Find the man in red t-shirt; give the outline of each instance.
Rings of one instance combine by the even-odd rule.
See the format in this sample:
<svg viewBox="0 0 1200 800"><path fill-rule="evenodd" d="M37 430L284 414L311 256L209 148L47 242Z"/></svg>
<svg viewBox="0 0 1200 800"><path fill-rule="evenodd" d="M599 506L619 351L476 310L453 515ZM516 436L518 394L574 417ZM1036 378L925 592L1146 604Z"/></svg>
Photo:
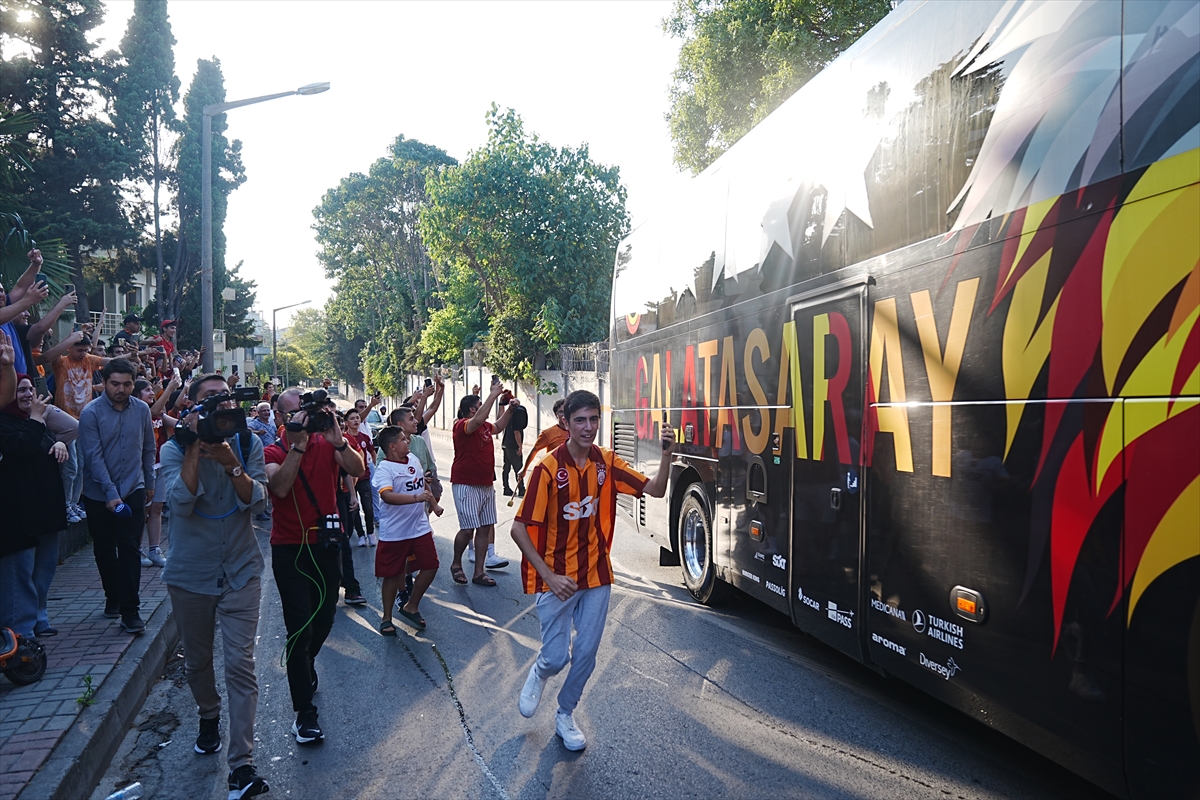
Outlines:
<svg viewBox="0 0 1200 800"><path fill-rule="evenodd" d="M512 409L520 404L512 401L493 425L487 421L491 408L504 389L502 384L494 379L488 397L482 401L478 395L467 395L461 400L453 430L454 458L451 471L452 491L461 528L455 538L453 558L450 569L453 580L461 584L468 583L461 562L463 552L474 537L475 565L472 583L482 586L496 586L494 579L484 573L490 543L494 542L494 528L496 521L495 490L495 460L493 435L502 432L511 417ZM506 566L508 561L493 562L492 566Z"/></svg>
<svg viewBox="0 0 1200 800"><path fill-rule="evenodd" d="M329 524L338 531L336 487L340 468L356 478L366 473L363 459L344 438L336 419L321 433L307 433L308 413L300 411L302 390L291 387L279 396L275 407L285 423L284 438L264 451L268 487L274 500L271 536L273 574L280 596L287 635L286 665L292 702L297 719L292 729L298 744L311 744L324 739L312 699L317 685L315 658L331 629L338 599L342 557L337 546L330 549L320 543L318 533Z"/></svg>

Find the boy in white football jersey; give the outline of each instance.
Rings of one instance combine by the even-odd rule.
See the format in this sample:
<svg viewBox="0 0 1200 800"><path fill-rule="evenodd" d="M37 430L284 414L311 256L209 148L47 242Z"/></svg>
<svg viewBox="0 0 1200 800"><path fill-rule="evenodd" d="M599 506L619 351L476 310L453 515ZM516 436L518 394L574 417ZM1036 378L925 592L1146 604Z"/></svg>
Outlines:
<svg viewBox="0 0 1200 800"><path fill-rule="evenodd" d="M391 614L396 595L404 580L406 561L413 556L412 570L418 571L408 602L397 610L416 630L424 630L426 624L419 611L419 602L434 579L439 564L425 503L433 501L432 493L426 485L425 474L419 459L410 453L408 436L400 427L388 426L378 434L377 441L386 458L378 464L372 479L372 487L380 499L378 546L376 552L376 576L384 578L382 586L383 616L380 631L385 636L397 635Z"/></svg>

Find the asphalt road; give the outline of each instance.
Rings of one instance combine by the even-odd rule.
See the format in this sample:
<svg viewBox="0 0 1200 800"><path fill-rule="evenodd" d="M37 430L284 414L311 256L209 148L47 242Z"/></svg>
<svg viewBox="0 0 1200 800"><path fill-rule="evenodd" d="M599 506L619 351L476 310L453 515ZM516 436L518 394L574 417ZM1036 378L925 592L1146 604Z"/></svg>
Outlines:
<svg viewBox="0 0 1200 800"><path fill-rule="evenodd" d="M321 682L316 698L326 742L319 747L299 747L289 732L294 719L280 658L285 632L269 567L264 576L257 661L260 686L256 762L276 797L311 798L648 798L871 797L885 798L1104 797L1100 790L1032 752L897 681L884 678L797 631L786 618L744 597L718 610L701 607L684 591L678 568L658 567L658 547L627 528L619 529L613 554L617 578L597 667L575 717L589 744L584 753L567 752L554 734L555 697L562 678L552 679L533 719L522 718L515 707L519 691L540 642L532 599L521 593L517 563L494 573L498 588L454 585L447 574L456 522L448 495L446 516L433 522L442 568L421 608L429 626L421 635L397 621L398 638L379 636L380 598L373 572L373 548L354 548L356 570L370 603L362 608L340 606L333 631L316 663ZM198 728L195 708L177 657L171 661L93 797L101 800L117 786L139 779L148 798L225 797L226 755L200 756L191 750ZM517 552L506 532L514 511L500 503L499 551L511 559ZM451 460L442 441L435 448L444 474Z"/></svg>

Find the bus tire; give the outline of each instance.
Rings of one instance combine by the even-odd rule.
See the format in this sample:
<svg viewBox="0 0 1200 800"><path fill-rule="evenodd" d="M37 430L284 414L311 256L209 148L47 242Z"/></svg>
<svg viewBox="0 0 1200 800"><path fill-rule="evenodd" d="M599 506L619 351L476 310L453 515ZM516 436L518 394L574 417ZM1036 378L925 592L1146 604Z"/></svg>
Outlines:
<svg viewBox="0 0 1200 800"><path fill-rule="evenodd" d="M729 587L719 579L713 559L713 531L708 502L700 484L694 483L686 488L680 508L677 533L678 550L685 586L695 599L704 605L717 605L726 597Z"/></svg>

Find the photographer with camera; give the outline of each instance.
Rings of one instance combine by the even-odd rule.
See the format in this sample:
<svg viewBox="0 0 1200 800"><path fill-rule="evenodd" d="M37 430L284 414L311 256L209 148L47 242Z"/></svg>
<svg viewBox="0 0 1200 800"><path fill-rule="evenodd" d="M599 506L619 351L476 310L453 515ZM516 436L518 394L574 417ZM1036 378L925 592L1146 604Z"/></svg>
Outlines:
<svg viewBox="0 0 1200 800"><path fill-rule="evenodd" d="M278 588L287 632L285 657L292 702L297 718L292 730L298 744L311 744L324 740L312 698L317 686L315 659L331 629L335 614L341 571L339 547L341 523L336 512L336 489L339 467L355 478L365 475L364 461L345 439L332 413L326 410L327 392L320 390L305 394L293 387L280 394L275 407L285 422L285 438L265 451L267 484L274 501L271 537L273 574Z"/></svg>
<svg viewBox="0 0 1200 800"><path fill-rule="evenodd" d="M225 682L229 697L229 797L252 797L269 791L266 782L256 774L253 759L255 718L258 699L254 652L258 626L263 560L254 532L252 517L266 506L266 478L262 442L244 426L245 417L222 375L208 374L192 382L187 395L197 407L180 420L172 440L161 448L160 486L172 516L172 551L163 573L183 647L187 680L199 710L199 734L194 747L199 754L215 754L222 746L219 724L221 705L213 667L216 623L219 619L223 647Z"/></svg>

